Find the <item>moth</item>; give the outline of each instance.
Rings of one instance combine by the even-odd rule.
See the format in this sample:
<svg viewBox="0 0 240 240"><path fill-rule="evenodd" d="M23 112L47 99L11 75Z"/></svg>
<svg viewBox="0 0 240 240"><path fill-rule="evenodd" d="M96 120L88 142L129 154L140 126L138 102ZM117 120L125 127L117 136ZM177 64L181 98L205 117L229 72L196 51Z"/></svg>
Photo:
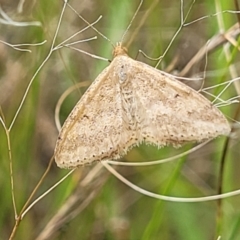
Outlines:
<svg viewBox="0 0 240 240"><path fill-rule="evenodd" d="M230 126L227 120L221 112L207 99L198 92L179 81L144 63L134 60L128 56L127 49L123 47L119 42L114 49L113 59L109 66L104 69L95 80L76 105L65 122L61 130L56 144L55 153L55 160L58 166L62 168L73 168L97 161L106 160L116 160L122 157L132 148L142 143L151 144L160 148L169 145L177 147L189 142L201 142L210 139L215 138L220 135L228 135L230 132Z"/></svg>

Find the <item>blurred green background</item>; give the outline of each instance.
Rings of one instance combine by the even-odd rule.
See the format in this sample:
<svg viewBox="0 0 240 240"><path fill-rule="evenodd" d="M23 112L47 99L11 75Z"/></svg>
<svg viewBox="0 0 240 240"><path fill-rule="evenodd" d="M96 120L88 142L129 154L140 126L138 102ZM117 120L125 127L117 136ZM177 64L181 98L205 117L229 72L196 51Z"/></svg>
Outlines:
<svg viewBox="0 0 240 240"><path fill-rule="evenodd" d="M34 206L21 221L14 239L99 239L113 240L138 239L168 239L189 240L216 239L220 234L225 239L240 239L240 197L234 197L223 200L220 218L217 201L198 203L183 203L165 202L142 195L126 186L104 169L100 169L85 186L81 181L101 163L77 169L67 180ZM54 113L57 102L62 93L76 83L86 81L90 84L109 63L66 48L54 52L34 80L23 106L10 132L10 141L13 164L13 173L17 210L19 212L46 169L53 153L58 133L54 119ZM0 1L1 9L16 22L29 22L38 21L42 26L14 26L0 22L0 40L10 44L48 42L40 46L26 47L31 53L18 51L0 42L0 98L1 116L9 127L22 99L30 80L48 54L63 6L63 1L43 1ZM218 191L220 163L226 138L220 137L199 150L173 162L150 167L117 167L120 173L135 184L156 193L182 197L193 197L213 195ZM145 0L142 5L123 42L129 49L129 56L153 66L157 63L148 59L137 51L141 50L151 57L161 57L180 25L180 0L158 1ZM90 24L102 14L103 18L94 26L115 44L122 36L139 5L139 1L118 0L89 0L75 1L69 2ZM216 15L182 28L160 65L159 68L177 75L192 58L199 49L205 46L207 41L221 31ZM1 124L0 131L0 239L8 239L15 224L11 193L8 145L5 131ZM230 62L226 60L222 45L213 50L208 56L205 86L211 86L233 79L228 66L233 63L237 76L239 72L239 55L237 50L229 44ZM224 192L240 188L239 135L236 129L227 148L222 186ZM130 151L123 161L148 161L173 156L190 148L195 145L190 145L177 149L169 147L158 150L151 146L141 146ZM113 46L92 29L88 29L74 39L78 40L98 36L97 40L76 44L77 48L108 59L112 59ZM220 10L236 10L234 1L207 1L195 1L188 17L187 22L212 14ZM60 43L87 25L72 10L67 7L62 20L56 43ZM54 163L37 192L34 198L42 194L68 172L56 167ZM62 105L60 117L62 123L87 87L73 92ZM205 58L198 62L188 71L187 77L203 76ZM238 121L238 104L232 104L221 109L229 118ZM237 22L237 14L223 13L225 31ZM228 99L239 95L235 86L231 85L224 93L222 98ZM184 1L184 15L188 12L193 1ZM201 83L196 83L191 85L199 90ZM222 90L217 88L212 93L216 95ZM76 203L71 206L71 200Z"/></svg>

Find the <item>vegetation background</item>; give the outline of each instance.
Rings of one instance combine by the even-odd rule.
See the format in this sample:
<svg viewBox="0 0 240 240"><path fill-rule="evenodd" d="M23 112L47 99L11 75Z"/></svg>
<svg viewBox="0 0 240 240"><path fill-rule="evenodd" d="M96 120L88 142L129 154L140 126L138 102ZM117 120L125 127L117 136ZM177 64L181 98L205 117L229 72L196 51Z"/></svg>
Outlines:
<svg viewBox="0 0 240 240"><path fill-rule="evenodd" d="M30 86L29 91L21 109L19 107L31 79L48 54L63 6L63 1L1 1L0 40L12 44L37 43L47 40L45 44L38 46L20 46L33 52L30 53L16 50L0 42L0 96L1 118L7 129L0 125L0 239L8 239L15 225L15 220L11 192L9 163L12 156L14 189L18 214L45 171L53 154L58 133L54 118L54 113L57 102L63 92L76 83L87 81L89 85L109 63L65 47L53 52ZM113 176L98 163L77 170L59 186L30 209L16 228L15 239L104 239L108 240L143 239L175 239L194 240L217 239L219 235L224 239L240 239L240 217L239 196L228 198L223 200L198 203L181 203L162 201L145 196L131 189ZM229 142L224 136L216 139L200 149L184 157L172 162L155 166L141 167L117 167L120 173L135 184L156 193L181 197L197 197L218 194L220 184L224 193L240 188L239 134L236 127ZM236 2L221 0L193 1L183 0L184 16L193 4L187 20L189 22L204 16L210 16L202 20L183 27L158 68L178 75L200 48L206 48L207 41L220 33L226 32L238 21L237 14L226 12L212 17L215 12L227 10L236 10ZM124 39L124 44L129 47L129 56L153 66L155 62L138 53L139 49L151 57L158 57L162 55L180 26L180 0L158 1L145 0ZM77 12L91 23L101 15L104 17L94 26L114 43L120 40L139 4L139 1L87 0L78 1L74 0L69 2ZM207 75L203 86L212 86L229 81L239 75L239 50L228 42L213 49L207 56L207 68L205 72L206 57L196 62L185 76L190 77ZM148 161L173 156L194 146L190 145L177 149L170 147L159 149L149 146L141 146L130 151L123 161ZM100 36L91 28L78 35L76 39L85 39L98 35L97 40L77 44L75 47L93 54L110 59L113 48L110 43ZM57 37L56 44L61 42L79 30L87 26L70 8L66 7ZM33 198L37 198L69 171L57 168L54 163ZM61 123L65 120L71 110L87 87L87 86L70 94L61 107L60 115ZM231 104L220 109L230 119L239 120L239 104ZM222 98L227 100L239 95L237 82L224 91ZM18 23L38 21L40 26L33 25L19 26L4 23L4 13ZM223 179L221 182L219 172L224 158ZM7 130L18 110L20 111L10 130ZM216 88L211 93L216 95L224 88ZM193 83L192 87L199 89L202 83ZM223 17L224 29L219 23ZM236 75L232 75L231 63ZM226 58L226 49L230 54Z"/></svg>

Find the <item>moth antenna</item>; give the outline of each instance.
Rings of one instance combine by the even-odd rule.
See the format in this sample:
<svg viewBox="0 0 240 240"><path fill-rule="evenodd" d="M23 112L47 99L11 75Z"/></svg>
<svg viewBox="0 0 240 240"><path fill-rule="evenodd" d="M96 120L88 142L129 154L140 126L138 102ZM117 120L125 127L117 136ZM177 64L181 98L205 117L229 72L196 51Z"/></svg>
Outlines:
<svg viewBox="0 0 240 240"><path fill-rule="evenodd" d="M122 43L125 36L132 24L132 23L136 17L136 16L138 13L140 8L141 8L143 1L144 0L141 0L138 7L133 16L127 28L123 34L122 39L121 37L121 41Z"/></svg>
<svg viewBox="0 0 240 240"><path fill-rule="evenodd" d="M68 2L67 4L71 10L73 10L83 21L97 33L106 40L109 41L113 48L115 48L115 45L111 42L112 41L108 38L102 33L93 26L93 24L91 24L76 11ZM101 14L98 20L99 20L103 17L102 16Z"/></svg>

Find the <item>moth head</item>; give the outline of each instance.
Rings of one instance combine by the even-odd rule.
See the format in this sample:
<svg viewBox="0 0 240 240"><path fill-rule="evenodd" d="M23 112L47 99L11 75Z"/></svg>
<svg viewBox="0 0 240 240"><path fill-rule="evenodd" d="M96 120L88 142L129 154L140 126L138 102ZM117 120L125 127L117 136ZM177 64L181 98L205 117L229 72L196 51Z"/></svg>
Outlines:
<svg viewBox="0 0 240 240"><path fill-rule="evenodd" d="M121 55L128 55L127 53L128 51L126 47L123 47L121 42L118 42L115 47L113 51L113 57L115 57Z"/></svg>

